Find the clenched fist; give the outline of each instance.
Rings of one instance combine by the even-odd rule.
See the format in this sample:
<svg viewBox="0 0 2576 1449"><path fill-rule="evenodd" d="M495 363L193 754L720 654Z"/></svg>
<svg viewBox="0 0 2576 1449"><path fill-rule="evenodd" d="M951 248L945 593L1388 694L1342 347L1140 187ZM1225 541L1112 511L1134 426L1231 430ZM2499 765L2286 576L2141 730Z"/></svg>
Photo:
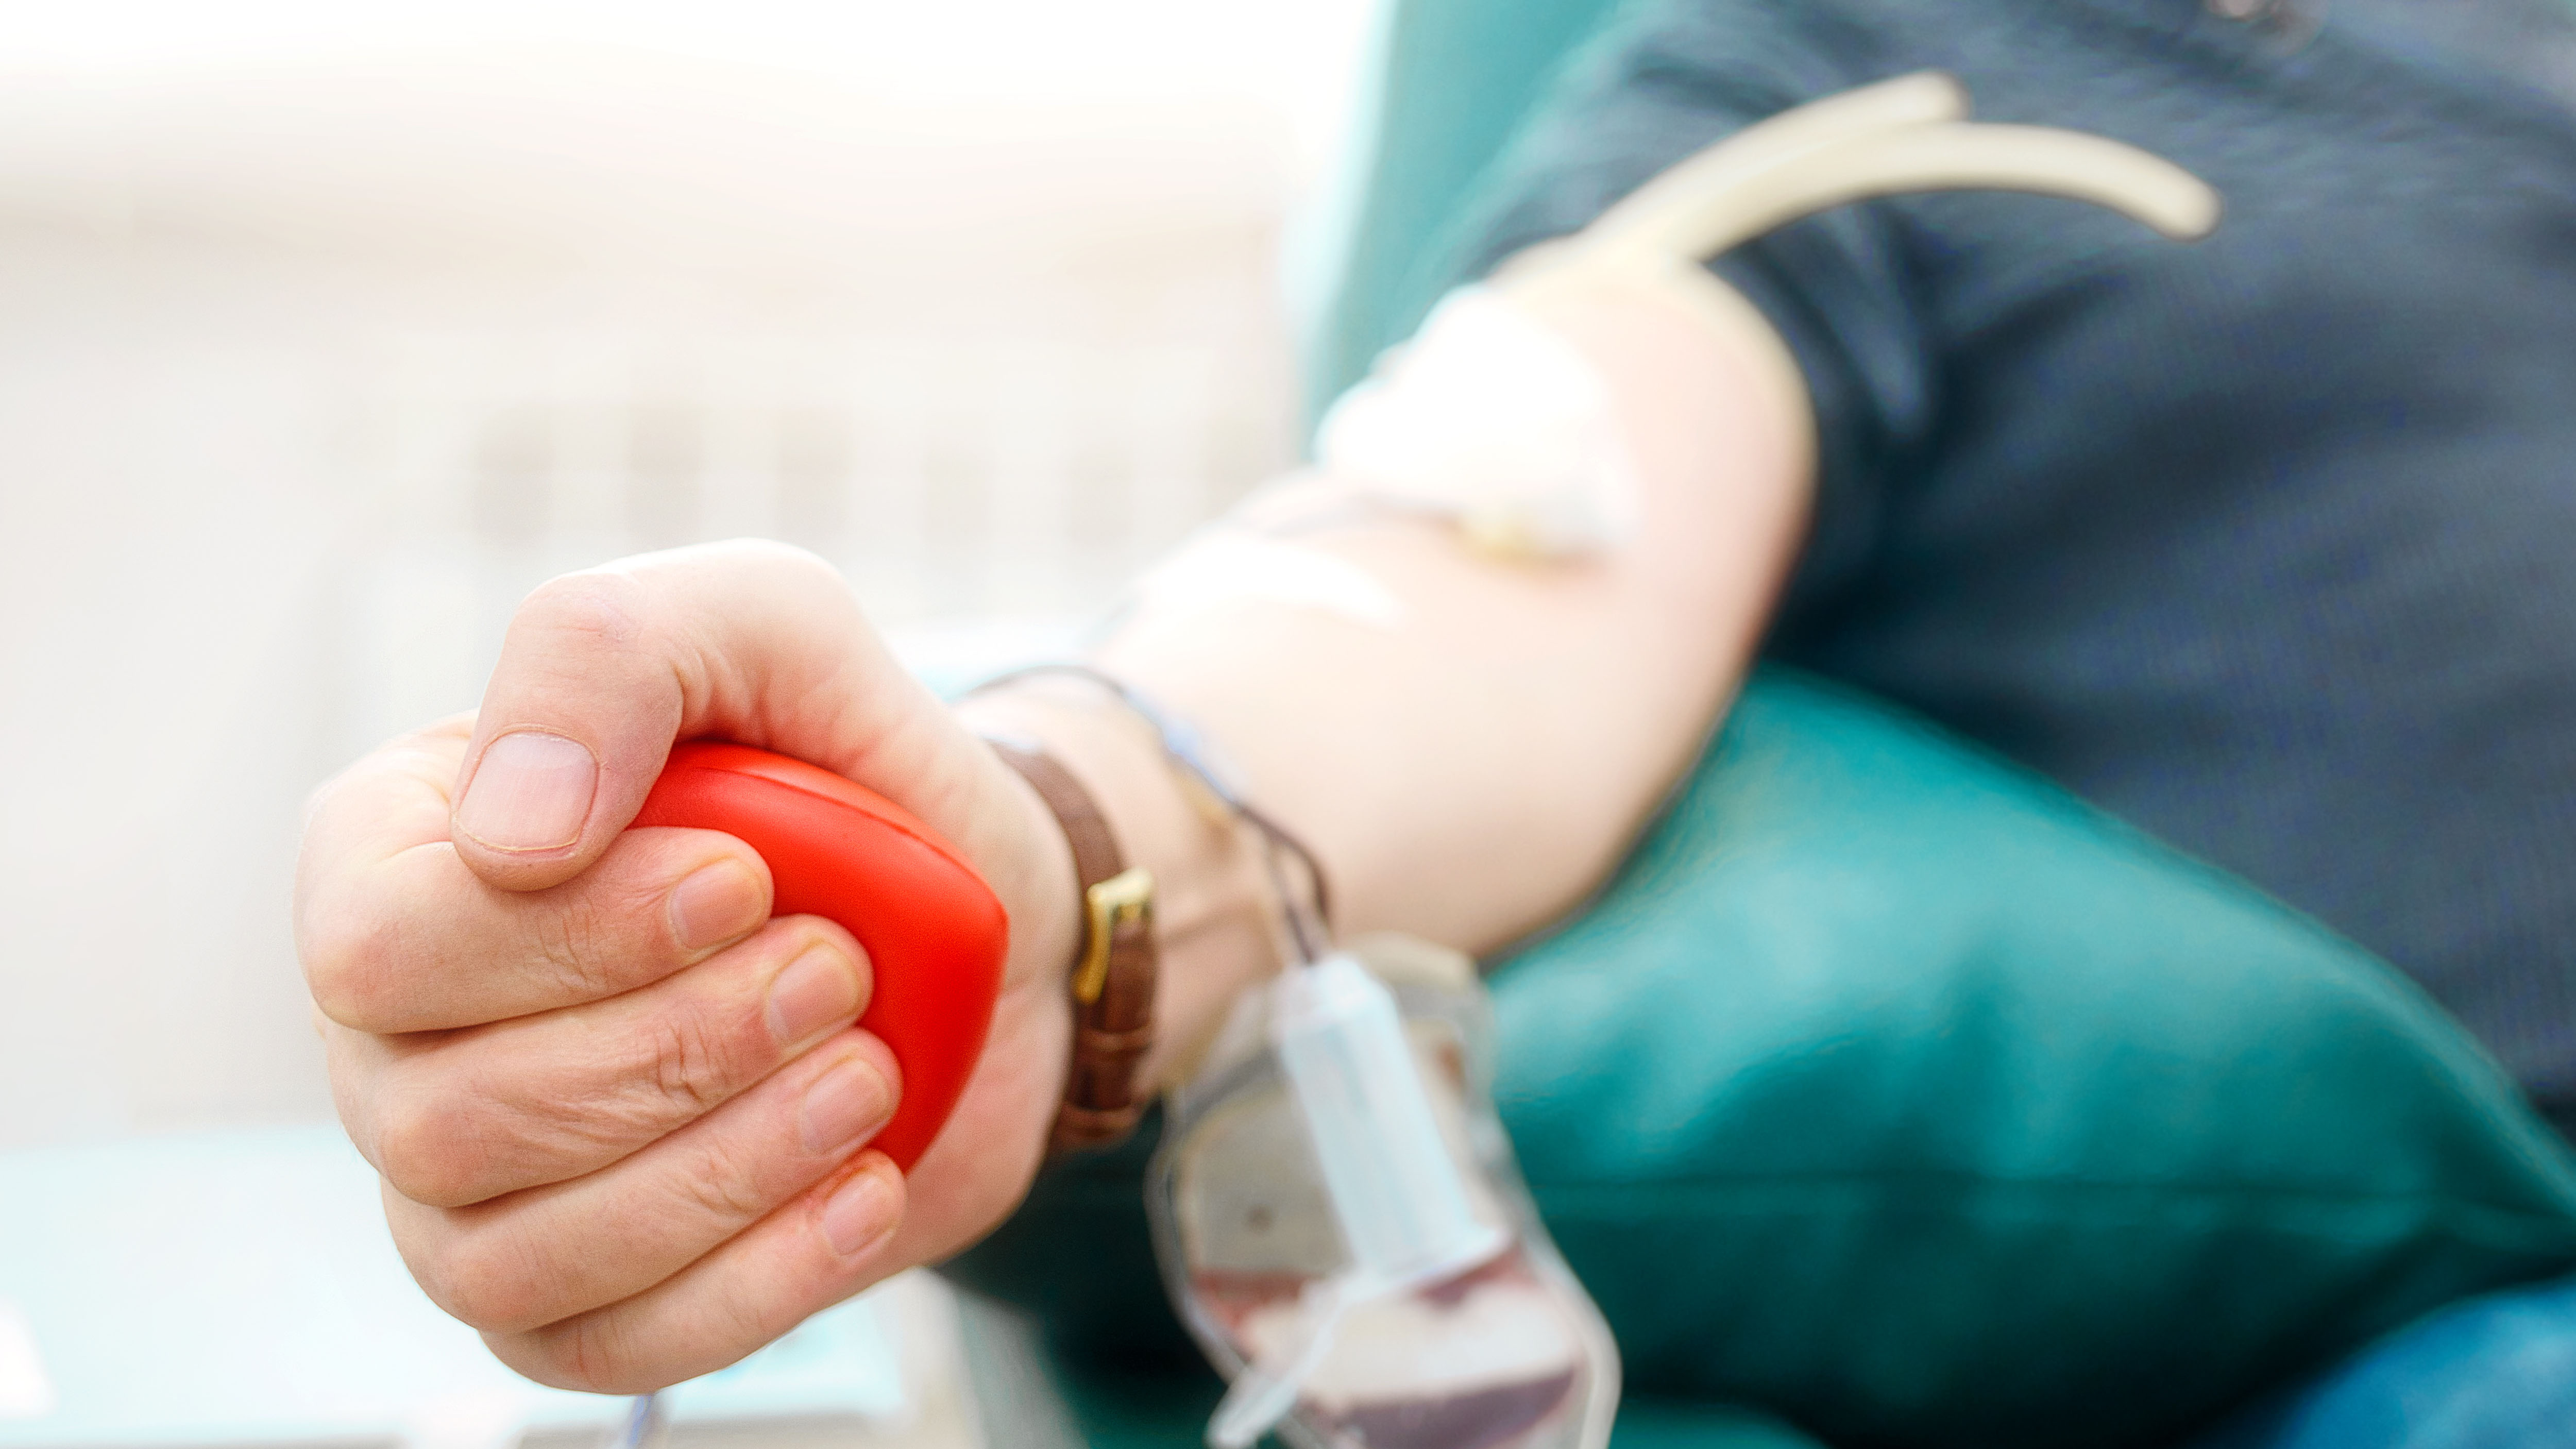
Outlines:
<svg viewBox="0 0 2576 1449"><path fill-rule="evenodd" d="M1035 1170L1065 1071L1070 1029L1062 972L1073 945L1073 872L1060 830L1030 789L893 661L829 566L774 544L726 544L651 555L549 582L520 607L480 711L401 738L362 760L316 795L299 868L295 925L344 1124L379 1173L395 1242L427 1292L523 1374L552 1385L609 1393L653 1389L731 1363L825 1306L974 1239L1014 1207ZM724 738L804 759L879 791L958 846L1003 899L1013 930L1004 986L983 1058L946 1130L908 1177L867 1147L903 1091L886 1046L853 1026L871 992L870 962L848 933L817 917L772 918L768 869L744 843L712 830L626 829L677 739Z"/></svg>

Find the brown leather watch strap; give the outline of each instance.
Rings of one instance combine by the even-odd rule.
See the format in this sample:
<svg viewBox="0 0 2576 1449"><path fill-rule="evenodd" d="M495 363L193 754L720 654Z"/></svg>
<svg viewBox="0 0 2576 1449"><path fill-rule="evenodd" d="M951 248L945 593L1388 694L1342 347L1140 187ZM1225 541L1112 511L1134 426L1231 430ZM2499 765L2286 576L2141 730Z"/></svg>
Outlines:
<svg viewBox="0 0 2576 1449"><path fill-rule="evenodd" d="M991 740L998 757L1027 779L1062 826L1073 856L1083 920L1069 982L1075 1013L1075 1033L1065 1092L1050 1139L1049 1155L1113 1146L1132 1133L1146 1106L1138 1089L1137 1067L1154 1038L1153 1011L1159 964L1153 929L1153 881L1145 870L1127 867L1105 816L1069 770L1048 755L1007 741Z"/></svg>

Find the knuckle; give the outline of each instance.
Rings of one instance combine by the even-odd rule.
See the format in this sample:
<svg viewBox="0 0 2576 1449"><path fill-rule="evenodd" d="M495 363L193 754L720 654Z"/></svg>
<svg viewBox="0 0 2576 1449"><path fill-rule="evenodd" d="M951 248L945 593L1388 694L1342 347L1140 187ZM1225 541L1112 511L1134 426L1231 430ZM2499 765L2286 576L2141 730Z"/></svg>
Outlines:
<svg viewBox="0 0 2576 1449"><path fill-rule="evenodd" d="M406 1199L431 1207L458 1208L481 1200L488 1152L460 1104L444 1094L414 1091L396 1092L381 1114L376 1133L377 1165L389 1185Z"/></svg>
<svg viewBox="0 0 2576 1449"><path fill-rule="evenodd" d="M791 1305L765 1298L739 1280L717 1295L708 1312L716 1332L732 1352L744 1355L784 1335L798 1321Z"/></svg>
<svg viewBox="0 0 2576 1449"><path fill-rule="evenodd" d="M590 1313L562 1326L560 1332L548 1335L545 1358L556 1374L547 1380L556 1386L582 1392L615 1393L629 1389L627 1365L632 1352L612 1313Z"/></svg>
<svg viewBox="0 0 2576 1449"><path fill-rule="evenodd" d="M601 1327L601 1320L614 1316L614 1310L603 1310L522 1332L484 1331L485 1344L506 1366L531 1381L553 1388L586 1393L611 1394L652 1386L622 1384L618 1376L618 1363L611 1346L614 1331Z"/></svg>
<svg viewBox="0 0 2576 1449"><path fill-rule="evenodd" d="M587 571L559 576L539 586L524 599L512 629L559 635L590 644L624 646L635 642L646 631L646 599L635 580L607 571Z"/></svg>
<svg viewBox="0 0 2576 1449"><path fill-rule="evenodd" d="M677 1188L687 1208L702 1220L713 1220L731 1233L760 1219L772 1205L758 1187L755 1174L720 1152L712 1152L692 1170L678 1177Z"/></svg>
<svg viewBox="0 0 2576 1449"><path fill-rule="evenodd" d="M712 1025L704 1014L693 1010L670 1014L655 1020L650 1032L650 1076L656 1101L682 1114L685 1121L697 1119L729 1097L739 1051L727 1038L728 1034Z"/></svg>
<svg viewBox="0 0 2576 1449"><path fill-rule="evenodd" d="M382 1035L400 1029L394 981L399 977L402 932L398 922L380 913L319 910L305 913L298 923L298 952L312 999L328 1018L350 1029Z"/></svg>
<svg viewBox="0 0 2576 1449"><path fill-rule="evenodd" d="M622 987L617 963L620 952L619 934L608 910L579 891L556 890L531 903L530 948L562 994L583 1002L614 994Z"/></svg>
<svg viewBox="0 0 2576 1449"><path fill-rule="evenodd" d="M467 1232L432 1256L419 1274L424 1291L444 1312L485 1333L517 1333L549 1322L550 1277L512 1233L484 1230Z"/></svg>

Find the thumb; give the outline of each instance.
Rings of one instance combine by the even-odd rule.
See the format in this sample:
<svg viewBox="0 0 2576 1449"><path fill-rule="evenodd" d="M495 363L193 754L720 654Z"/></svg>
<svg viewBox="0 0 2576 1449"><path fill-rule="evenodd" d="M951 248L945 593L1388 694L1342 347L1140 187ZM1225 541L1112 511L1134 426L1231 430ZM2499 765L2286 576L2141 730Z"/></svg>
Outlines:
<svg viewBox="0 0 2576 1449"><path fill-rule="evenodd" d="M465 864L491 884L522 891L552 886L586 869L633 819L677 739L717 736L799 757L877 789L945 833L974 825L977 753L944 708L895 661L863 617L844 580L824 561L782 545L740 541L648 554L550 581L524 600L511 624L459 772L450 834Z"/></svg>

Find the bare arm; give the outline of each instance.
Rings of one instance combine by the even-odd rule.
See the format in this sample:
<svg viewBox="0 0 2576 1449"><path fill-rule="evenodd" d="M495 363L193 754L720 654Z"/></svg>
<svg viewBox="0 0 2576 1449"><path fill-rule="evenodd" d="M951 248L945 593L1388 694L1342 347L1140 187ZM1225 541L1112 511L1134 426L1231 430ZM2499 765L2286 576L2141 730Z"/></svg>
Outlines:
<svg viewBox="0 0 2576 1449"><path fill-rule="evenodd" d="M1388 518L1295 535L1296 541L1357 563L1404 601L1405 619L1391 628L1288 605L1142 611L1106 643L1100 663L1207 731L1259 801L1315 847L1334 886L1341 930L1401 929L1473 951L1491 950L1564 914L1603 877L1688 762L1741 677L1803 528L1811 463L1803 395L1750 307L1714 308L1651 289L1587 290L1532 303L1607 376L1642 487L1644 525L1633 546L1572 562L1509 562L1475 554L1441 524ZM1181 797L1146 732L1082 686L1047 685L968 705L978 723L1038 735L1091 780L1133 854L1157 870L1168 896L1164 1069L1210 1031L1230 994L1274 965L1256 873L1227 834L1208 831ZM1337 481L1317 477L1259 505L1269 517L1333 516Z"/></svg>
<svg viewBox="0 0 2576 1449"><path fill-rule="evenodd" d="M1079 689L1017 689L952 714L898 668L828 568L773 546L720 546L654 555L555 581L521 607L480 713L389 744L316 796L298 876L297 928L351 1138L382 1174L393 1237L426 1290L525 1374L566 1387L632 1392L715 1369L891 1272L952 1253L1010 1212L1030 1183L1066 1071L1074 894L1069 851L1051 816L968 726L1035 733L1091 783L1133 856L1164 880L1163 1044L1147 1071L1167 1079L1242 986L1275 969L1270 900L1238 834L1198 813L1138 723ZM1388 629L1288 607L1145 611L1108 643L1101 662L1200 722L1246 774L1251 794L1315 844L1337 889L1343 928L1400 927L1471 948L1499 944L1569 909L1606 870L1690 754L1741 674L1801 525L1809 445L1795 377L1750 310L1609 288L1533 303L1606 374L1641 477L1646 528L1635 545L1588 562L1530 566L1477 557L1433 524L1362 522L1299 539L1359 565L1405 604ZM872 988L871 963L845 931L811 917L771 920L767 867L738 840L708 831L626 830L673 739L722 736L800 756L888 794L962 847L1002 897L1014 927L1006 981L983 1057L949 1128L909 1174L867 1146L902 1089L897 1063L856 1021Z"/></svg>

